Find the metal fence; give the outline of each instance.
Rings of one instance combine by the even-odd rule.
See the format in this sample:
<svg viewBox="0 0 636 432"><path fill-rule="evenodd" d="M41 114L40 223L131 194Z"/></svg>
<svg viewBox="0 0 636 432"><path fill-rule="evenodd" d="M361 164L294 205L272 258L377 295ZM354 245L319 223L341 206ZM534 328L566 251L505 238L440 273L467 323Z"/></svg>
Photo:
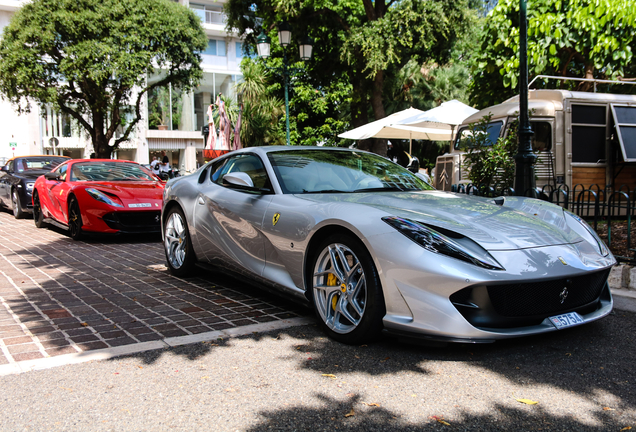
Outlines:
<svg viewBox="0 0 636 432"><path fill-rule="evenodd" d="M572 212L585 219L598 233L600 224L606 224L607 230L607 245L612 248L612 225L619 222L627 224L627 232L626 236L627 250L630 256L617 256L618 261L629 262L636 265L635 251L631 245L631 219L636 213L636 188L631 189L626 185L622 185L617 189L610 187L601 188L597 183L587 187L581 184L576 184L571 190L566 184L557 186L547 185L533 189L526 190L524 196L536 198L556 204ZM479 186L470 184L451 185L451 191L465 194L488 197L511 196L515 195L515 190L511 188L499 189L483 185Z"/></svg>

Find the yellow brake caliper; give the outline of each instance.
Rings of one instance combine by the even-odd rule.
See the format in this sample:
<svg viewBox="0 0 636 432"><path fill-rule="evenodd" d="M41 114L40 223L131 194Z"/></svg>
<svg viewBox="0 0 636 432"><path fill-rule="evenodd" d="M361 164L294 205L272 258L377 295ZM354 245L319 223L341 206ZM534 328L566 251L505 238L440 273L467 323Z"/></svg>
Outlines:
<svg viewBox="0 0 636 432"><path fill-rule="evenodd" d="M327 285L330 286L335 286L338 284L338 280L336 276L334 274L330 273L327 278ZM332 299L332 309L335 311L338 298L338 296L334 296Z"/></svg>

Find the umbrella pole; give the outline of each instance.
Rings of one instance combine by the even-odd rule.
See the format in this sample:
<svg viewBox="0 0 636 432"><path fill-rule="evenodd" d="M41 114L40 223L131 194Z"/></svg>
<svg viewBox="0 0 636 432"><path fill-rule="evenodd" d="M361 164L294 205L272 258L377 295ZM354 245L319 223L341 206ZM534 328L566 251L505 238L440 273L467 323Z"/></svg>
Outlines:
<svg viewBox="0 0 636 432"><path fill-rule="evenodd" d="M412 133L410 130L409 135L409 154L412 154Z"/></svg>

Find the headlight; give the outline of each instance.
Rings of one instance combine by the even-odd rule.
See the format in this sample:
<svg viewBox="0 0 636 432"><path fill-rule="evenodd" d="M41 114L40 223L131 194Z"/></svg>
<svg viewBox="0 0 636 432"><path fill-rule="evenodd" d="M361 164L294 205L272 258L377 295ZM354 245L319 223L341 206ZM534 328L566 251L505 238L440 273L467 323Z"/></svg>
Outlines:
<svg viewBox="0 0 636 432"><path fill-rule="evenodd" d="M466 237L456 241L442 234L419 222L397 217L383 217L382 220L419 245L431 252L444 255L470 263L491 270L505 270L489 253L476 243Z"/></svg>
<svg viewBox="0 0 636 432"><path fill-rule="evenodd" d="M105 203L112 206L117 207L123 207L123 204L117 202L112 198L106 194L96 189L91 188L87 188L86 191L91 197L97 200Z"/></svg>
<svg viewBox="0 0 636 432"><path fill-rule="evenodd" d="M596 232L581 218L575 214L564 210L564 213L569 226L582 237L592 244L596 244L598 246L599 252L602 256L607 256L610 252L606 245L604 243L598 236ZM581 226L583 229L582 231Z"/></svg>

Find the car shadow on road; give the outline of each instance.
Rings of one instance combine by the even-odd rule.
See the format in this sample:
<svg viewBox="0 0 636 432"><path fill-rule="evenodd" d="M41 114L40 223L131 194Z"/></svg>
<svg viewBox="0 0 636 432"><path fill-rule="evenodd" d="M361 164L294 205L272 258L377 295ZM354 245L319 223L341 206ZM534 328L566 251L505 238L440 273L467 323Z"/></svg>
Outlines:
<svg viewBox="0 0 636 432"><path fill-rule="evenodd" d="M327 338L317 325L309 325L228 339L224 339L127 356L151 364L166 354L180 356L189 360L200 360L207 356L212 360L217 350L230 349L239 343L238 339L246 339L253 342L285 341L276 361L292 362L296 368L339 377L360 373L379 378L407 372L424 377L435 377L454 365L463 365L462 373L468 378L470 374L485 371L496 373L512 385L528 387L535 386L548 386L577 394L594 401L599 393L610 394L620 405L612 409L634 409L636 405L636 393L633 386L635 376L632 359L636 357L634 339L636 332L636 313L616 311L605 319L583 326L540 336L501 341L491 344L449 344L445 346L431 346L408 343L387 335L375 342L358 346L345 345ZM269 420L263 426L284 430L290 418L298 417L320 418L322 412L313 408L299 407L293 409L263 413ZM562 425L563 419L555 419L544 413L529 416L515 411L505 414L506 408L500 407L511 425L522 427L532 423L534 429L543 422ZM370 426L367 430L392 430L383 428L394 415L381 409L367 409ZM566 419L572 430L597 430L586 426L575 419ZM467 420L458 426L487 423L493 420L488 418L472 418L467 414ZM328 408L318 425L327 427L331 423L324 419L334 417L333 408ZM350 405L335 403L342 418L350 409ZM345 426L348 421L343 418L333 424ZM598 419L605 422L606 416L599 412ZM432 426L421 425L417 427L440 427L435 421ZM402 430L398 423L395 430Z"/></svg>
<svg viewBox="0 0 636 432"><path fill-rule="evenodd" d="M405 419L402 413L393 411L376 404L365 402L359 393L352 395L345 402L320 393L313 396L320 401L322 407L308 406L297 406L281 409L274 409L260 412L261 421L245 431L255 432L267 430L288 431L344 430L349 431L430 431L451 430L474 431L535 431L548 430L571 431L595 431L624 430L625 422L607 411L600 411L594 414L597 423L603 425L596 427L571 415L556 416L548 412L540 406L536 406L531 412L523 409L517 409L495 403L490 410L494 415L478 415L461 409L448 418L442 413L430 415L426 421L415 423ZM421 410L427 410L424 403ZM454 410L449 406L448 411Z"/></svg>

